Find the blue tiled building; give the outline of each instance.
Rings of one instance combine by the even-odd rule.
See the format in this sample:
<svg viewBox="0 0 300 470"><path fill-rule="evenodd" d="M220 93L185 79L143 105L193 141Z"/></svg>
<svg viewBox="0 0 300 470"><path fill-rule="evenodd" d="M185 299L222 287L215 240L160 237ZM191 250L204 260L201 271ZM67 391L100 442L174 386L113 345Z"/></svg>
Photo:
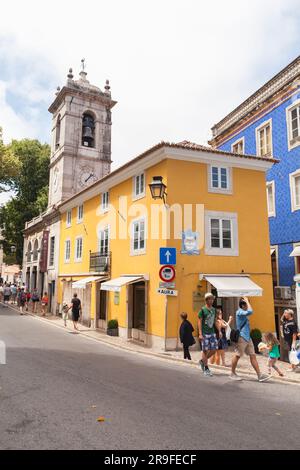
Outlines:
<svg viewBox="0 0 300 470"><path fill-rule="evenodd" d="M268 201L270 236L270 253L272 266L275 301L275 313L278 333L278 320L285 308L292 308L297 314L298 322L300 326L300 56L291 63L217 124L212 129L213 136L210 144L217 148L236 153L243 153L253 155L266 155L281 160L270 169L267 175L266 190ZM256 234L259 236L259 226Z"/></svg>

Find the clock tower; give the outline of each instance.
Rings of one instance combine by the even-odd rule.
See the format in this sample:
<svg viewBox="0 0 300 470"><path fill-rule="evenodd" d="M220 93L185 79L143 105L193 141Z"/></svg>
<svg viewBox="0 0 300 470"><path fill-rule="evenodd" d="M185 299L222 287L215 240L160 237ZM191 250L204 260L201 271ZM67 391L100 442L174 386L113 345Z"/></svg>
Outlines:
<svg viewBox="0 0 300 470"><path fill-rule="evenodd" d="M52 135L50 169L49 194L48 204L49 209L77 193L95 181L101 178L110 172L111 160L111 109L117 103L111 99L110 86L107 80L103 91L88 82L83 60L82 60L82 68L78 80L74 80L72 69L69 70L66 84L62 89L58 87L55 99L49 108L49 112L52 113Z"/></svg>

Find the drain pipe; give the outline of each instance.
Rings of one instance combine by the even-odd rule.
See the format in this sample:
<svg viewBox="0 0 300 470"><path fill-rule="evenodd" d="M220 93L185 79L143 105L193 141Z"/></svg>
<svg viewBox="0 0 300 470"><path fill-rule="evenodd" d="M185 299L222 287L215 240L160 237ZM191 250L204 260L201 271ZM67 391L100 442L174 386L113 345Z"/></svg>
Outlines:
<svg viewBox="0 0 300 470"><path fill-rule="evenodd" d="M167 330L168 314L168 307L167 294L165 297L165 342L164 347L165 353L167 350Z"/></svg>

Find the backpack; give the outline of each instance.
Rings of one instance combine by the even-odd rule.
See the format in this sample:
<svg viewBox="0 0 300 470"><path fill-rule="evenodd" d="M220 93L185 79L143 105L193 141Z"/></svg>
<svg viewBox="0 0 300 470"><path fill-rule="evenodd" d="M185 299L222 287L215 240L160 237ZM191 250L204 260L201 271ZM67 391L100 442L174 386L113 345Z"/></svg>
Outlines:
<svg viewBox="0 0 300 470"><path fill-rule="evenodd" d="M246 324L247 322L247 316L244 322L241 327L241 329L231 329L230 334L230 341L234 343L237 343L240 336L240 332Z"/></svg>

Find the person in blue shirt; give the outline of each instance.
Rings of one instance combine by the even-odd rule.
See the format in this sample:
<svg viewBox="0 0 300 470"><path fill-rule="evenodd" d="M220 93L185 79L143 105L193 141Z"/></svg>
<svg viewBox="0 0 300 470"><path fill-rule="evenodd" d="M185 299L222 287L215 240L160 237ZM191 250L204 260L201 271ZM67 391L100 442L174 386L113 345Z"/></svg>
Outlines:
<svg viewBox="0 0 300 470"><path fill-rule="evenodd" d="M256 357L254 347L252 340L250 336L250 329L249 316L253 315L253 310L247 297L242 297L239 303L239 308L236 312L236 326L240 333L238 341L236 345L235 353L232 360L231 373L230 378L234 380L243 380L236 373L236 368L239 360L245 353L249 356L251 364L257 374L258 380L260 382L264 382L270 379L271 375L261 374L258 363Z"/></svg>

